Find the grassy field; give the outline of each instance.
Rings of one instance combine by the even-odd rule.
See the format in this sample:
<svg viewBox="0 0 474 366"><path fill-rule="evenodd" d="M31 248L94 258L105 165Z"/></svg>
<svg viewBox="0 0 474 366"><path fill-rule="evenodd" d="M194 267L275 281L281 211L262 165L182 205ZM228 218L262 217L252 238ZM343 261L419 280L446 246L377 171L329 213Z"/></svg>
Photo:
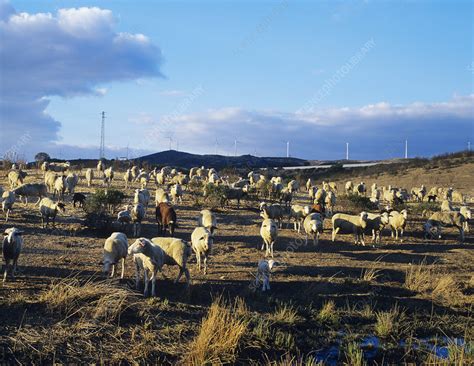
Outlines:
<svg viewBox="0 0 474 366"><path fill-rule="evenodd" d="M144 298L134 287L134 270L131 259L127 258L125 280L107 279L101 273L102 248L105 238L86 228L70 236L68 224L81 222L85 216L81 208L73 208L69 197L65 215L60 216L56 230L42 230L38 209L32 204L17 203L9 224L2 223L2 228L14 226L24 230L24 249L19 260L20 272L15 281L9 280L0 290L0 360L7 363L142 363L194 365L215 364L315 365L319 362L354 365L415 363L468 365L473 363L474 237L469 232L463 244L458 243L457 231L447 229L443 239L435 242L423 240L422 219L416 207L411 206L405 241L397 242L384 232L381 246L353 246L351 236L341 235L335 243L330 242L330 220L326 220L324 233L318 247L304 245L304 237L285 225L280 232L275 248L276 265L268 294L254 289L253 283L257 262L263 257L259 232L261 221L256 202L244 201L241 207L232 206L217 210L218 223L213 254L207 276L197 272L194 255L189 264L193 284L187 289L184 282L174 285L172 281L178 273L175 267L165 267L166 280L159 276L157 298ZM452 186L473 197L474 162L467 161L451 167L411 168L401 172L351 172L351 181L408 187L424 185ZM186 194L183 203L177 206L179 225L175 236L189 240L198 212L207 205L203 199L195 200ZM146 237L158 236L153 207L149 207L141 234ZM26 182L42 181L42 173L29 169ZM124 191L124 184L119 173L112 186ZM90 193L98 187L88 189L82 180L76 191ZM307 203L306 193L300 192L294 202ZM351 211L342 198L337 207L339 211ZM346 181L345 172L327 178ZM2 173L0 185L7 188L6 178ZM126 201L132 201L132 192L129 188Z"/></svg>

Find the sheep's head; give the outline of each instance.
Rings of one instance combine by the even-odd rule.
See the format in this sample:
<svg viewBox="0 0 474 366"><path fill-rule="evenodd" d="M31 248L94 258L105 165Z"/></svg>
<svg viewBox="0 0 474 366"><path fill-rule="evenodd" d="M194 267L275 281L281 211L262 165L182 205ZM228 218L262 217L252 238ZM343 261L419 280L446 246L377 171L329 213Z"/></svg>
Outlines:
<svg viewBox="0 0 474 366"><path fill-rule="evenodd" d="M368 215L368 213L364 211L360 213L360 219L363 221L367 221Z"/></svg>
<svg viewBox="0 0 474 366"><path fill-rule="evenodd" d="M408 213L406 209L405 209L400 212L402 216L406 219L407 219L408 215Z"/></svg>
<svg viewBox="0 0 474 366"><path fill-rule="evenodd" d="M383 212L381 215L381 220L382 224L387 225L389 222L389 216L388 212Z"/></svg>
<svg viewBox="0 0 474 366"><path fill-rule="evenodd" d="M13 227L11 228L5 229L4 234L7 239L7 242L11 244L15 239L16 236L21 236L23 233L23 231L17 228Z"/></svg>
<svg viewBox="0 0 474 366"><path fill-rule="evenodd" d="M276 264L276 263L273 259L269 259L271 260L268 260L268 266L271 271L272 269Z"/></svg>
<svg viewBox="0 0 474 366"><path fill-rule="evenodd" d="M65 212L66 211L66 207L64 203L63 202L59 202L58 201L57 206L62 212Z"/></svg>
<svg viewBox="0 0 474 366"><path fill-rule="evenodd" d="M202 246L202 248L206 251L212 246L213 242L213 237L209 230L208 229L204 229L201 236L198 241Z"/></svg>
<svg viewBox="0 0 474 366"><path fill-rule="evenodd" d="M139 253L143 253L143 252L149 243L149 240L143 237L139 238L133 243L133 244L129 246L128 251L128 255L136 254Z"/></svg>
<svg viewBox="0 0 474 366"><path fill-rule="evenodd" d="M268 206L267 205L266 202L261 202L259 206L260 211L263 211L264 208Z"/></svg>

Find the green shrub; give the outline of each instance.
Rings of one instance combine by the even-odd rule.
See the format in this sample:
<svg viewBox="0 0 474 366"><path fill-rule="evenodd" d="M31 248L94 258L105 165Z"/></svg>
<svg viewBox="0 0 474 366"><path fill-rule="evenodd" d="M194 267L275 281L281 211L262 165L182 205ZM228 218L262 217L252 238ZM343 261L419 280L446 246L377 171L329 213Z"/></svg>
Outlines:
<svg viewBox="0 0 474 366"><path fill-rule="evenodd" d="M377 204L370 201L370 198L362 196L354 195L350 195L346 197L349 206L356 211L366 211L377 210L378 208Z"/></svg>

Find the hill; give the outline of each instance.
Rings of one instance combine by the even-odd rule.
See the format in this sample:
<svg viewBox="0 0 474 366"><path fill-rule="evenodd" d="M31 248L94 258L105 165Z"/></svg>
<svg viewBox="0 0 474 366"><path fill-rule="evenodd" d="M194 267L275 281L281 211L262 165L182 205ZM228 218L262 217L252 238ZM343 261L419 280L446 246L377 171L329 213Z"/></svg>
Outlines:
<svg viewBox="0 0 474 366"><path fill-rule="evenodd" d="M183 168L189 168L197 166L211 166L217 169L221 169L226 167L245 168L253 169L271 167L296 166L302 166L310 164L305 160L296 158L270 157L258 157L250 155L245 155L233 157L220 155L202 155L194 154L172 150L168 150L140 157L134 160L142 162L146 162L152 165L166 165L175 166Z"/></svg>

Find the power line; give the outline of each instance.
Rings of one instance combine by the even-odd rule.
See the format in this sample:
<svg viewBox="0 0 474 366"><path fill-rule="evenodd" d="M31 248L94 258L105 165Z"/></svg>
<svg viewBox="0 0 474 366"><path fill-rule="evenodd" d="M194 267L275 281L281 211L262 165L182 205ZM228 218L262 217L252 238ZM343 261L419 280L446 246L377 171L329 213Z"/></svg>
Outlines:
<svg viewBox="0 0 474 366"><path fill-rule="evenodd" d="M100 148L100 154L99 158L102 159L105 157L105 115L105 111L102 111L101 116L102 114L101 127Z"/></svg>

